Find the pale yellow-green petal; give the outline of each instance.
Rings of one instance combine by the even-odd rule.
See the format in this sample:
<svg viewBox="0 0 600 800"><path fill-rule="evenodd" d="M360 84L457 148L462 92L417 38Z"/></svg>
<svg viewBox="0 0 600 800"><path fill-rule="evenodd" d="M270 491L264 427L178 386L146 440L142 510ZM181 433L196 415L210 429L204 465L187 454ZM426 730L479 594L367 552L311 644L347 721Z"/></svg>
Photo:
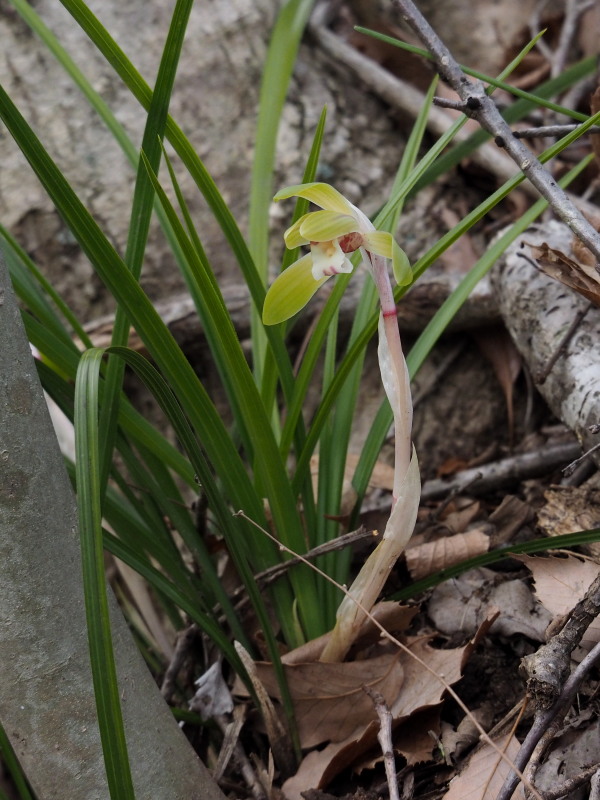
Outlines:
<svg viewBox="0 0 600 800"><path fill-rule="evenodd" d="M377 231L373 231L365 234L364 237L364 246L368 251L386 258L391 259L393 254L393 245L394 239L390 233Z"/></svg>
<svg viewBox="0 0 600 800"><path fill-rule="evenodd" d="M265 325L272 325L285 321L294 315L306 305L316 291L329 277L325 277L319 280L315 280L312 275L312 256L308 254L297 261L280 274L268 290L263 307L262 319Z"/></svg>
<svg viewBox="0 0 600 800"><path fill-rule="evenodd" d="M359 226L357 220L353 217L333 211L325 210L312 212L305 217L300 226L300 232L301 236L311 242L322 242L331 241L345 235L359 230Z"/></svg>
<svg viewBox="0 0 600 800"><path fill-rule="evenodd" d="M284 239L288 249L293 249L300 246L309 244L311 241L303 237L300 232L300 225L310 216L310 212L301 217L291 226L284 232Z"/></svg>
<svg viewBox="0 0 600 800"><path fill-rule="evenodd" d="M355 215L355 210L351 203L340 193L336 189L325 183L316 182L314 183L300 184L282 189L275 195L274 200L277 201L296 196L304 198L326 210L333 211L343 214Z"/></svg>
<svg viewBox="0 0 600 800"><path fill-rule="evenodd" d="M410 284L412 280L412 270L407 256L390 233L375 231L364 235L364 246L368 251L392 260L392 266L394 277L397 283L402 286Z"/></svg>
<svg viewBox="0 0 600 800"><path fill-rule="evenodd" d="M409 259L404 251L399 246L395 240L393 240L393 248L392 267L395 280L398 285L403 286L410 285L413 279L413 274Z"/></svg>

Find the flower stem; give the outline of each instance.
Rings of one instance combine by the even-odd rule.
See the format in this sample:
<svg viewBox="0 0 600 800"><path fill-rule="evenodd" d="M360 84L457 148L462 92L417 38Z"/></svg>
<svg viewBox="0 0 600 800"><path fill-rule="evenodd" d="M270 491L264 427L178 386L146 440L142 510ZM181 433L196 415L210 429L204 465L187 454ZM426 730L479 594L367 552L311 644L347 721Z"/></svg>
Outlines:
<svg viewBox="0 0 600 800"><path fill-rule="evenodd" d="M397 489L403 480L409 465L411 456L412 405L408 372L402 349L395 302L385 258L369 253L373 278L380 298L382 327L380 331L385 337L390 364L383 363L380 357L380 365L382 376L394 415L395 439L395 460L394 501L398 494ZM388 376L384 373L390 368L394 396L390 396Z"/></svg>

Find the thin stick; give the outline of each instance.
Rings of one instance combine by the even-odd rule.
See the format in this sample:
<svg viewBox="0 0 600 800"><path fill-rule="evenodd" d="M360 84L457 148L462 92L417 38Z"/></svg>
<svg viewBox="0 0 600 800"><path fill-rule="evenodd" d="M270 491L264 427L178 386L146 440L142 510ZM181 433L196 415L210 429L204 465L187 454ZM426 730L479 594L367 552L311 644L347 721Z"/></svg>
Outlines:
<svg viewBox="0 0 600 800"><path fill-rule="evenodd" d="M161 692L165 700L169 703L173 696L177 679L189 650L199 633L199 628L196 623L192 623L185 630L178 634L177 641L174 654L165 673L161 688Z"/></svg>
<svg viewBox="0 0 600 800"><path fill-rule="evenodd" d="M449 480L433 479L424 484L422 490L422 500L431 500L446 496L450 492L456 490L463 491L467 485L472 494L482 494L543 473L547 473L563 465L581 454L581 446L576 440L564 443L550 444L531 452L520 454L459 472Z"/></svg>
<svg viewBox="0 0 600 800"><path fill-rule="evenodd" d="M563 473L567 478L574 473L578 466L592 455L592 454L600 449L600 442L584 453L577 459L573 461L569 464L563 469Z"/></svg>
<svg viewBox="0 0 600 800"><path fill-rule="evenodd" d="M377 531L368 530L362 525L359 529L337 537L313 548L304 555L305 560L312 560L329 553L338 551L368 539L377 540ZM304 563L303 559L293 557L285 561L276 564L254 575L254 578L261 589L267 586L286 574L289 569ZM230 596L233 601L242 594L246 595L236 604L236 610L240 609L249 602L249 597L246 593L246 588L243 584L232 591Z"/></svg>
<svg viewBox="0 0 600 800"><path fill-rule="evenodd" d="M598 771L600 764L595 764L589 767L583 768L580 774L564 781L564 783L551 790L546 790L544 796L545 800L559 800L559 798L566 797L572 793L576 789L588 782ZM589 800L592 800L592 796L590 793Z"/></svg>
<svg viewBox="0 0 600 800"><path fill-rule="evenodd" d="M390 800L400 800L399 795L398 785L392 736L392 714L382 695L365 684L362 688L372 701L380 722L380 729L377 737L380 744L384 760L384 765L389 792Z"/></svg>
<svg viewBox="0 0 600 800"><path fill-rule="evenodd" d="M558 77L564 69L572 42L576 34L578 22L583 13L594 5L595 0L566 0L564 19L561 29L558 46L552 57L551 74L552 79Z"/></svg>
<svg viewBox="0 0 600 800"><path fill-rule="evenodd" d="M580 124L566 124L564 125L554 125L542 126L524 129L520 129L513 131L513 136L519 139L523 139L544 138L549 137L558 138L564 136L580 127ZM600 133L600 126L593 126L588 129L584 135Z"/></svg>

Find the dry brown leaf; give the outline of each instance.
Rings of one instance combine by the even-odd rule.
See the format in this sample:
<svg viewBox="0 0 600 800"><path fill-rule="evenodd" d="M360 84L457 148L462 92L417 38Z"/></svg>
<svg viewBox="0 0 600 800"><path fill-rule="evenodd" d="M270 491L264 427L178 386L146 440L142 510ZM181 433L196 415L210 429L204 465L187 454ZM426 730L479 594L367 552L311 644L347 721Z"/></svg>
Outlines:
<svg viewBox="0 0 600 800"><path fill-rule="evenodd" d="M407 549L405 555L407 567L413 580L417 580L449 566L488 551L490 541L488 536L480 530L473 530L465 533L443 538Z"/></svg>
<svg viewBox="0 0 600 800"><path fill-rule="evenodd" d="M294 706L300 742L303 748L313 747L325 741L339 742L347 738L353 731L375 719L376 715L372 701L362 688L366 685L382 694L387 704L391 706L396 699L404 682L404 672L398 652L396 652L362 661L335 663L316 662L286 665L285 672ZM275 697L279 695L276 677L270 663L258 662L256 666L259 677L269 694Z"/></svg>
<svg viewBox="0 0 600 800"><path fill-rule="evenodd" d="M495 509L489 518L489 522L492 523L495 529L491 535L491 547L498 547L511 541L515 533L523 528L523 526L534 519L535 514L530 504L524 502L515 496L510 495L506 495L503 499L499 507Z"/></svg>
<svg viewBox="0 0 600 800"><path fill-rule="evenodd" d="M437 746L431 734L438 736L440 732L440 725L441 707L437 705L414 713L404 722L394 729L393 735L394 751L405 759L408 766L430 761ZM383 760L383 754L377 749L377 754L361 762L355 766L354 770L358 775L364 769L369 769L374 767Z"/></svg>
<svg viewBox="0 0 600 800"><path fill-rule="evenodd" d="M494 800L510 771L510 767L489 744L485 744L471 756L465 769L455 778L451 782L448 792L443 796L443 800ZM509 739L499 739L496 743L509 759L514 759L519 750L520 745L517 739L512 734Z"/></svg>
<svg viewBox="0 0 600 800"><path fill-rule="evenodd" d="M450 457L443 462L438 468L436 472L436 477L441 478L448 477L468 468L469 463L467 460L456 457Z"/></svg>
<svg viewBox="0 0 600 800"><path fill-rule="evenodd" d="M441 518L445 527L449 529L451 533L465 533L467 526L480 514L481 505L479 501L473 501L469 500L461 507L455 509L446 514ZM458 498L458 504L462 500Z"/></svg>
<svg viewBox="0 0 600 800"><path fill-rule="evenodd" d="M376 745L379 723L370 712L367 723L358 727L342 741L329 744L323 750L310 752L302 762L297 773L284 784L283 791L287 800L300 800L300 792L310 788L323 788L344 768L351 765ZM403 670L403 684L394 702L388 703L395 723L407 719L416 712L437 705L441 700L444 689L438 678L403 650L394 654L398 661L398 667ZM452 684L460 678L462 664L469 647L446 650L436 650L420 637L407 640L407 645L416 656L427 664L434 673L443 675L446 682ZM340 668L350 666L344 663L335 665L314 665ZM293 694L293 677L287 672ZM353 663L365 665L368 661Z"/></svg>
<svg viewBox="0 0 600 800"><path fill-rule="evenodd" d="M509 636L521 633L534 640L543 641L545 629L552 619L551 614L536 604L532 593L522 580L512 580L496 583L497 575L485 567L472 570L450 581L446 581L435 588L428 604L428 613L437 629L449 635L457 634L472 635L481 624L491 608L500 609L500 614L492 628L492 633Z"/></svg>
<svg viewBox="0 0 600 800"><path fill-rule="evenodd" d="M600 572L600 566L594 562L571 556L565 558L556 556L544 557L516 556L532 572L536 597L543 606L556 617L561 617L568 613L584 596L587 590ZM596 618L589 627L583 637L581 645L584 650L589 650L600 641L600 619Z"/></svg>
<svg viewBox="0 0 600 800"><path fill-rule="evenodd" d="M576 261L557 249L550 248L545 242L538 246L529 244L532 254L541 270L548 276L557 280L585 297L597 306L600 306L600 275L593 266Z"/></svg>
<svg viewBox="0 0 600 800"><path fill-rule="evenodd" d="M449 722L443 722L441 726L441 733L440 737L444 755L446 758L450 757L455 764L463 753L473 748L480 741L480 728L476 725L475 720L485 730L489 730L494 720L493 702L487 701L478 708L471 710L471 715L463 717L456 729Z"/></svg>

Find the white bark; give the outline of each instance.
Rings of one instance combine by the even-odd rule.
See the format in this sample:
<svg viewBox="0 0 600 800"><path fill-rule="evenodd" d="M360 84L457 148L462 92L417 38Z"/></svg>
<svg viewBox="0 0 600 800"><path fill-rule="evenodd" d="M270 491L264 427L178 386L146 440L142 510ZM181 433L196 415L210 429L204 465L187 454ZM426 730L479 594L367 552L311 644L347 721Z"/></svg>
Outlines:
<svg viewBox="0 0 600 800"><path fill-rule="evenodd" d="M540 226L533 227L511 246L494 270L492 278L502 316L518 348L525 359L534 378L543 369L558 347L577 312L587 306L587 300L569 288L543 274L518 254L529 254L529 247L520 248L523 242L535 244L544 242L570 256L572 234L565 224L552 221ZM600 359L598 355L598 342L600 338L600 309L592 307L580 324L570 342L543 384L537 387L554 413L574 431L586 449L598 444L598 437L589 432L588 426L600 422Z"/></svg>

